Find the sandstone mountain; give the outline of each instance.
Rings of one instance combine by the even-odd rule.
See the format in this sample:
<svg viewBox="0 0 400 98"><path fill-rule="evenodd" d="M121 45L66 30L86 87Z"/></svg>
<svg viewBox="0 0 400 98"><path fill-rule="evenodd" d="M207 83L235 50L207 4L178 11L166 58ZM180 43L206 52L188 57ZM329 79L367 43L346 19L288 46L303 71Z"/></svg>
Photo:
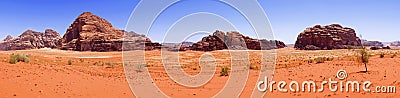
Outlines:
<svg viewBox="0 0 400 98"><path fill-rule="evenodd" d="M7 41L12 39L14 38L10 35L9 35L2 41Z"/></svg>
<svg viewBox="0 0 400 98"><path fill-rule="evenodd" d="M210 35L206 37L203 37L201 41L198 42L193 44L189 49L191 50L204 51L223 50L223 49L240 50L244 50L249 49L254 50L269 49L273 49L286 47L286 45L282 42L274 40L268 40L262 39L260 40L251 38L247 36L244 36L238 32L229 32L225 33L221 31L217 31L212 34L214 35Z"/></svg>
<svg viewBox="0 0 400 98"><path fill-rule="evenodd" d="M354 29L346 27L342 27L341 25L337 24L332 24L325 26L317 25L313 27L310 27L305 30L298 35L297 40L294 47L297 49L304 50L322 50L341 49L345 49L351 47L357 47L361 46L361 42L359 38L356 35L356 33Z"/></svg>
<svg viewBox="0 0 400 98"><path fill-rule="evenodd" d="M58 33L55 31L50 29L46 29L44 33L31 30L28 30L23 33L19 36L15 38L10 37L12 36L7 37L4 41L0 43L0 50L22 50L31 49L50 48L56 48L62 45L61 44L59 41L61 39L59 33Z"/></svg>
<svg viewBox="0 0 400 98"><path fill-rule="evenodd" d="M157 49L159 44L153 43L149 39L142 35L137 34L132 32L126 32L122 30L119 30L113 27L111 23L104 19L89 12L84 12L76 18L74 22L70 26L67 30L61 41L63 43L61 49L67 50L86 51L122 51L122 44L129 45L131 46L127 47L126 46L126 50L137 49L143 49L141 48L135 48L137 47L141 47L137 45L147 45L145 50L150 50ZM124 33L126 33L125 40L124 39Z"/></svg>

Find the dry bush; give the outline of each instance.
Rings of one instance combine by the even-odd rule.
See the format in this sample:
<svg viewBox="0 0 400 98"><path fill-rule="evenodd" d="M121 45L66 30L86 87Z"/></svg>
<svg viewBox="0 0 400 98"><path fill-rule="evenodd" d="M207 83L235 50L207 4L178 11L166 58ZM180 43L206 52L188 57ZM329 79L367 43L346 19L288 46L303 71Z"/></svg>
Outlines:
<svg viewBox="0 0 400 98"><path fill-rule="evenodd" d="M228 67L224 66L221 68L220 76L228 76L229 75L229 71L230 69Z"/></svg>
<svg viewBox="0 0 400 98"><path fill-rule="evenodd" d="M335 58L331 57L318 57L314 59L317 63L324 63L326 61L331 61Z"/></svg>
<svg viewBox="0 0 400 98"><path fill-rule="evenodd" d="M29 57L24 55L18 54L14 55L14 54L10 56L9 63L12 64L16 64L18 62L30 62L30 61Z"/></svg>
<svg viewBox="0 0 400 98"><path fill-rule="evenodd" d="M367 72L368 71L367 66L368 61L369 63L369 58L370 54L368 52L365 47L358 52L359 53L359 57L358 57L360 62L364 64L366 70L364 71Z"/></svg>
<svg viewBox="0 0 400 98"><path fill-rule="evenodd" d="M380 54L380 58L384 58L384 57L386 54L387 53L381 52Z"/></svg>
<svg viewBox="0 0 400 98"><path fill-rule="evenodd" d="M72 61L73 62L70 58L68 61L68 65L72 65Z"/></svg>
<svg viewBox="0 0 400 98"><path fill-rule="evenodd" d="M397 52L395 52L391 57L391 58L395 58L397 56Z"/></svg>

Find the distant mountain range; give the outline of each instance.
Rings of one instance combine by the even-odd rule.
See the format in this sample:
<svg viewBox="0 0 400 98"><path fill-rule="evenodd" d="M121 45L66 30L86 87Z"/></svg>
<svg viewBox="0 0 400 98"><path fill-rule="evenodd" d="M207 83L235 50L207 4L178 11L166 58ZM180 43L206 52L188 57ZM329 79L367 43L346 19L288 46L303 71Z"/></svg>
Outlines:
<svg viewBox="0 0 400 98"><path fill-rule="evenodd" d="M32 49L49 48L66 50L83 51L98 51L102 52L111 51L134 50L152 50L164 48L174 51L181 50L189 50L210 51L214 50L229 49L223 43L238 45L241 47L246 48L238 44L239 43L247 45L247 48L250 49L260 50L260 47L269 47L265 49L272 49L285 47L284 43L280 41L271 41L263 39L254 39L243 35L238 32L228 32L226 35L222 32L217 30L217 34L222 34L224 35L219 37L224 39L218 39L217 35L212 35L205 37L200 41L195 43L191 42L175 43L163 43L161 44L153 42L150 39L143 35L138 34L134 32L129 32L122 30L117 29L113 27L111 23L104 19L89 12L84 12L78 16L68 28L66 32L62 38L55 30L48 29L43 32L39 32L31 30L24 31L20 36L14 38L11 36L7 36L4 40L0 41L0 50L23 50ZM269 43L272 45L266 46L260 46L260 42L263 43ZM210 39L210 38L214 40L203 40L206 39Z"/></svg>

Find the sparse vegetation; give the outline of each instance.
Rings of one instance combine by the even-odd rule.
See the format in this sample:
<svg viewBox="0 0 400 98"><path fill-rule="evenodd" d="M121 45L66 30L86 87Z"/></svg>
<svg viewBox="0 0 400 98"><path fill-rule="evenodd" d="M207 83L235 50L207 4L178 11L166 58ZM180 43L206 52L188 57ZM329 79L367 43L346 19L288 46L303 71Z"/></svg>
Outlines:
<svg viewBox="0 0 400 98"><path fill-rule="evenodd" d="M316 62L317 63L324 63L326 61L331 61L335 58L331 57L318 57L314 59Z"/></svg>
<svg viewBox="0 0 400 98"><path fill-rule="evenodd" d="M397 52L395 52L391 57L391 58L395 58L397 56Z"/></svg>
<svg viewBox="0 0 400 98"><path fill-rule="evenodd" d="M254 66L250 64L249 63L248 68L254 70L259 70L259 67L258 66Z"/></svg>
<svg viewBox="0 0 400 98"><path fill-rule="evenodd" d="M365 72L369 71L368 70L367 68L367 64L369 61L369 55L367 50L364 46L363 49L359 51L359 55L360 55L359 59L361 59L359 61L364 64L365 68Z"/></svg>
<svg viewBox="0 0 400 98"><path fill-rule="evenodd" d="M116 64L117 63L111 62L106 62L105 64L109 67L114 68Z"/></svg>
<svg viewBox="0 0 400 98"><path fill-rule="evenodd" d="M380 53L380 58L384 58L385 55L387 55L383 52Z"/></svg>
<svg viewBox="0 0 400 98"><path fill-rule="evenodd" d="M92 65L100 66L104 66L104 62L100 61L96 62Z"/></svg>
<svg viewBox="0 0 400 98"><path fill-rule="evenodd" d="M28 56L19 54L14 55L14 54L10 56L9 63L12 64L16 64L18 62L28 62L26 63L30 62L30 60Z"/></svg>
<svg viewBox="0 0 400 98"><path fill-rule="evenodd" d="M144 67L148 66L146 65L148 64L138 64L137 66L136 64L137 70L138 72L142 72Z"/></svg>
<svg viewBox="0 0 400 98"><path fill-rule="evenodd" d="M349 46L348 48L349 52L350 50L354 50L356 48L353 46Z"/></svg>
<svg viewBox="0 0 400 98"><path fill-rule="evenodd" d="M259 67L257 66L250 66L250 69L255 70L259 70Z"/></svg>
<svg viewBox="0 0 400 98"><path fill-rule="evenodd" d="M314 60L310 59L306 62L310 63L308 64L313 63Z"/></svg>
<svg viewBox="0 0 400 98"><path fill-rule="evenodd" d="M84 59L79 59L79 60L82 64L84 61Z"/></svg>
<svg viewBox="0 0 400 98"><path fill-rule="evenodd" d="M222 67L221 68L220 76L228 76L230 74L228 73L230 69L228 67L224 66Z"/></svg>
<svg viewBox="0 0 400 98"><path fill-rule="evenodd" d="M72 61L73 63L72 59L69 59L68 61L68 65L72 65Z"/></svg>

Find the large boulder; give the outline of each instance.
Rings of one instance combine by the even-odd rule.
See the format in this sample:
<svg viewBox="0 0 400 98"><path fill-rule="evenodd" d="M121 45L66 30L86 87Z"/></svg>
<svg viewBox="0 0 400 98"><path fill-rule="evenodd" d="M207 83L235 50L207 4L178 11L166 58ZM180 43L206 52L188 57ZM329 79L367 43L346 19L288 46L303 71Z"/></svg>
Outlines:
<svg viewBox="0 0 400 98"><path fill-rule="evenodd" d="M24 32L19 36L15 38L9 38L0 43L0 50L24 50L31 49L50 48L56 48L62 45L61 44L59 41L61 38L57 32L53 30L49 29L46 29L44 33L31 30L28 30Z"/></svg>
<svg viewBox="0 0 400 98"><path fill-rule="evenodd" d="M346 27L342 27L341 25L337 24L333 24L325 26L317 25L313 27L310 27L305 30L298 35L297 40L294 47L297 49L304 50L322 50L341 49L346 49L350 47L360 47L361 43L360 39L356 36L356 33L354 29Z"/></svg>
<svg viewBox="0 0 400 98"><path fill-rule="evenodd" d="M269 49L273 49L286 47L286 46L283 42L275 40L270 40L262 39L260 40L251 38L247 36L244 36L238 32L229 32L225 33L221 31L217 31L212 34L214 35L210 35L202 38L202 40L190 46L190 50L205 51L221 50L225 49L236 50L244 50L249 49L254 50Z"/></svg>
<svg viewBox="0 0 400 98"><path fill-rule="evenodd" d="M133 32L126 32L122 30L119 30L113 27L111 23L104 19L89 12L84 12L76 18L74 22L70 26L67 30L61 41L63 43L61 49L67 50L86 51L122 51L122 44L127 45L124 50L144 49L149 50L157 49L159 44L153 43L147 38L145 36L139 35ZM144 46L136 46L138 45L142 45ZM126 33L126 36L123 35ZM145 48L144 45L147 45ZM124 39L125 36L125 41Z"/></svg>

